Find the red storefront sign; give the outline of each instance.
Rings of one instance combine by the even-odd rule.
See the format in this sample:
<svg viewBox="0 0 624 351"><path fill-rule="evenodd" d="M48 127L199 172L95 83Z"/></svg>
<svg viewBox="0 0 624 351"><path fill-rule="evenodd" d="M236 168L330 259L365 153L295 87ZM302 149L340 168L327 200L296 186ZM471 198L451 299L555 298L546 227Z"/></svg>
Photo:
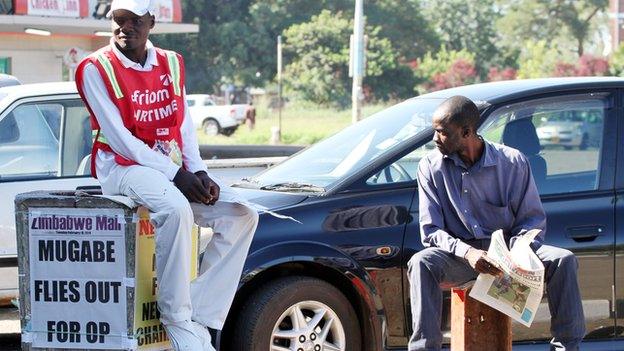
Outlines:
<svg viewBox="0 0 624 351"><path fill-rule="evenodd" d="M48 16L61 17L88 17L89 15L88 0L14 0L14 4L15 14L22 15Z"/></svg>
<svg viewBox="0 0 624 351"><path fill-rule="evenodd" d="M51 17L90 17L89 0L14 0L15 15L53 16ZM153 2L155 9L155 15L158 22L173 22L178 23L182 21L181 5L180 0L156 0Z"/></svg>

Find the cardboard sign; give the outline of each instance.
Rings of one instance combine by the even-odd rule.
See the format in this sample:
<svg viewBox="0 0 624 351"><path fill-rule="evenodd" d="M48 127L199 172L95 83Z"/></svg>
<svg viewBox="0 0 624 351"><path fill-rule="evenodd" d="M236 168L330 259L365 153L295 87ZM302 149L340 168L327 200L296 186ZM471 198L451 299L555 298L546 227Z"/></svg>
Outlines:
<svg viewBox="0 0 624 351"><path fill-rule="evenodd" d="M55 208L30 208L29 213L29 229L30 295L31 312L30 329L33 347L51 348L100 349L122 349L127 347L128 336L125 274L126 270L125 227L126 223L122 209Z"/></svg>
<svg viewBox="0 0 624 351"><path fill-rule="evenodd" d="M171 345L164 329L160 322L156 299L157 285L155 267L155 230L149 220L149 211L144 207L139 207L137 211L139 220L137 224L136 243L136 274L135 297L134 333L138 346L138 350L145 350L154 351L171 349ZM197 276L198 261L198 227L194 225L192 230L191 269L189 282Z"/></svg>

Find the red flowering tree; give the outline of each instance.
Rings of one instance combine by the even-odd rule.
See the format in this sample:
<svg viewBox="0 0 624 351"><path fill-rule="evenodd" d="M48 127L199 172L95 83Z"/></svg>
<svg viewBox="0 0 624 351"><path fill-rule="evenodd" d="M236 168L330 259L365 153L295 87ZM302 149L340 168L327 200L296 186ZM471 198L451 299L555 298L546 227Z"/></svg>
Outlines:
<svg viewBox="0 0 624 351"><path fill-rule="evenodd" d="M603 58L585 54L580 57L577 66L577 76L603 76L608 73L609 68L609 64L607 60Z"/></svg>
<svg viewBox="0 0 624 351"><path fill-rule="evenodd" d="M428 85L428 90L431 91L440 90L464 85L474 83L477 77L476 69L474 64L464 59L461 58L454 61L446 72L441 72L434 75Z"/></svg>
<svg viewBox="0 0 624 351"><path fill-rule="evenodd" d="M555 77L566 77L577 76L577 68L575 64L560 61L556 63L552 75Z"/></svg>
<svg viewBox="0 0 624 351"><path fill-rule="evenodd" d="M507 67L503 69L496 67L491 67L488 72L487 81L495 81L512 80L516 79L517 75L517 70L511 67Z"/></svg>
<svg viewBox="0 0 624 351"><path fill-rule="evenodd" d="M576 64L565 62L557 62L554 69L553 76L557 77L576 76L603 76L609 72L609 64L606 59L587 54L581 56Z"/></svg>

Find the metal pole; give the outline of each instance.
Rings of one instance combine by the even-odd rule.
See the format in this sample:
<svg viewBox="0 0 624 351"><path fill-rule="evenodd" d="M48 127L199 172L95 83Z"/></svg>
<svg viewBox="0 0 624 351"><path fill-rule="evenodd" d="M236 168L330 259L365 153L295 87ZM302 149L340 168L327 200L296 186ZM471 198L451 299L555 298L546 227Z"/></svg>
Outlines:
<svg viewBox="0 0 624 351"><path fill-rule="evenodd" d="M355 0L354 33L353 32L352 51L352 71L353 80L352 91L352 123L355 123L361 119L361 106L363 98L362 91L362 81L364 73L364 29L363 6L363 0Z"/></svg>
<svg viewBox="0 0 624 351"><path fill-rule="evenodd" d="M282 38L280 34L277 38L277 69L278 91L278 141L281 141L282 114Z"/></svg>

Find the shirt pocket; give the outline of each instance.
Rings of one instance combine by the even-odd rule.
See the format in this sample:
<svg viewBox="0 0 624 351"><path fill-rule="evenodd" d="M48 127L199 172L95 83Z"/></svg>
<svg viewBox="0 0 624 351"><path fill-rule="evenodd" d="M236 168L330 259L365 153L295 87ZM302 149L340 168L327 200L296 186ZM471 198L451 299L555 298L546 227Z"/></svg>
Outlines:
<svg viewBox="0 0 624 351"><path fill-rule="evenodd" d="M509 206L498 206L482 200L479 210L479 223L485 233L490 234L498 229L502 229L505 231L509 231L513 224L514 216Z"/></svg>

